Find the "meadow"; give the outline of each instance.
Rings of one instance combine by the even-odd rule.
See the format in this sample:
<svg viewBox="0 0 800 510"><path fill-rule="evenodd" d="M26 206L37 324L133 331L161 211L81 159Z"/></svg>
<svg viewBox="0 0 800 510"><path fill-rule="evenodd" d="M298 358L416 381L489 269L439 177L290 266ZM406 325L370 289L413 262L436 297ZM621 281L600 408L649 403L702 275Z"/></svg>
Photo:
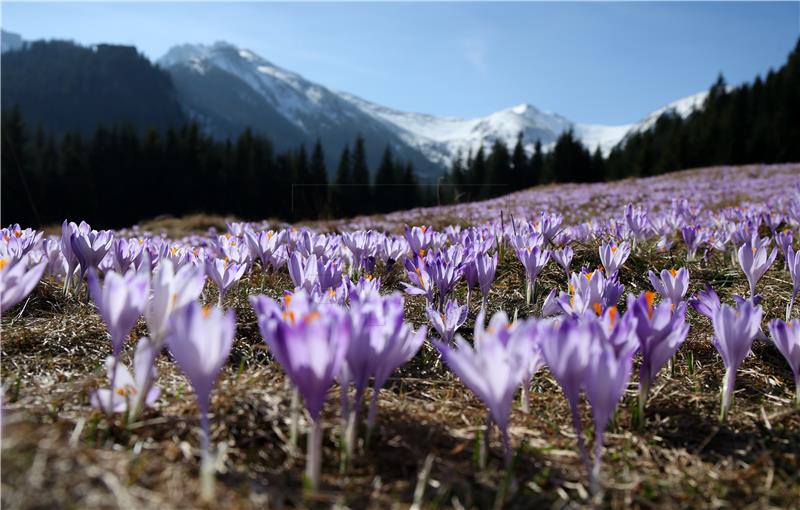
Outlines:
<svg viewBox="0 0 800 510"><path fill-rule="evenodd" d="M271 221L245 222L213 216L156 219L118 231L98 231L76 219L39 231L13 224L2 231L0 278L2 310L2 507L7 508L583 508L799 508L800 494L800 324L794 300L800 286L800 258L795 257L800 216L800 164L704 168L612 183L545 185L486 201L292 225Z"/></svg>

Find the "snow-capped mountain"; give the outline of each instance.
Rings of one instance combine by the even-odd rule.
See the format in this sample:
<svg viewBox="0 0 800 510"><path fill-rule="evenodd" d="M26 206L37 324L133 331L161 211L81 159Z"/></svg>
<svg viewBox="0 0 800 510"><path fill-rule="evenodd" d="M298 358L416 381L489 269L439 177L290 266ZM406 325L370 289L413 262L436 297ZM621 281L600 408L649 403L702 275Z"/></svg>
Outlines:
<svg viewBox="0 0 800 510"><path fill-rule="evenodd" d="M184 45L173 47L158 63L171 73L185 110L201 122L210 133L221 136L234 135L249 127L266 134L280 146L291 146L320 139L330 157L334 157L360 133L365 137L369 160L374 164L383 148L389 145L398 157L412 160L424 176L433 176L450 165L455 157L473 154L482 146L488 149L498 139L512 147L521 132L527 151L532 152L535 141L540 140L546 151L561 134L570 128L592 152L598 147L606 154L630 133L651 128L660 115L670 110L685 117L701 105L707 93L703 92L671 103L647 115L639 123L620 125L600 125L575 123L557 114L541 110L529 104L522 104L478 118L464 119L398 111L366 100L345 92L335 91L278 66L248 50L223 42L210 45Z"/></svg>

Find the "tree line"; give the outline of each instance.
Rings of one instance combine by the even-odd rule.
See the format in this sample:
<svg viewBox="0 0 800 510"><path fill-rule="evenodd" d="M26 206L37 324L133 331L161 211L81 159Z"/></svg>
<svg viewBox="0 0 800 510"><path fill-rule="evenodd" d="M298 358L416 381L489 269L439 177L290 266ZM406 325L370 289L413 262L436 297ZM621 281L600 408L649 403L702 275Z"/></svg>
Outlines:
<svg viewBox="0 0 800 510"><path fill-rule="evenodd" d="M99 127L90 138L73 131L57 137L40 129L29 132L18 107L2 112L2 221L37 226L60 222L65 218L79 218L103 228L123 227L163 215L179 216L194 213L231 214L244 219L276 218L291 221L387 212L397 209L433 204L435 192L418 184L412 164L396 159L388 146L377 168L369 170L362 137L344 147L337 167L330 177L319 140L309 152L303 144L294 150L277 153L269 140L248 130L235 139L216 140L204 134L196 123L188 123L177 129L141 131L131 125L111 128Z"/></svg>

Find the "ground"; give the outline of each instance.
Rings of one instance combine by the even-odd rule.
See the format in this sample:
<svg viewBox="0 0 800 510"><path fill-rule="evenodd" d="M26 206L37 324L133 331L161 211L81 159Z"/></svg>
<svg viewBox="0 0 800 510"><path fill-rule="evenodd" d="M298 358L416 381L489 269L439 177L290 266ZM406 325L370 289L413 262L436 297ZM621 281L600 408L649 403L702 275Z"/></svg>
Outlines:
<svg viewBox="0 0 800 510"><path fill-rule="evenodd" d="M489 466L481 471L476 464L476 438L485 419L485 408L438 359L436 351L427 343L414 360L393 375L381 394L377 428L368 444L360 444L353 465L340 473L338 387L331 391L326 409L322 492L313 498L302 491L304 437L297 449L289 446L287 417L290 395L280 367L270 359L260 336L246 295L258 292L265 280L264 293L276 297L292 285L285 270L275 275L252 274L225 298L238 315L235 347L212 396L212 441L221 448L214 505L201 504L197 482L199 461L197 411L190 385L165 353L158 360L161 400L134 423L105 416L89 407L89 391L104 383L103 360L111 351L104 323L84 295L64 297L57 282L44 280L28 301L2 316L2 507L7 508L265 508L297 507L408 508L488 508L591 507L565 398L545 368L535 376L530 411L526 415L515 403L510 430L515 457L512 471L504 470L499 436L493 437ZM725 367L711 343L710 320L689 311L690 333L671 365L660 372L640 424L636 425L636 372L606 438L603 477L604 493L596 506L614 508L800 508L800 410L793 408L794 386L788 364L771 344L758 341L739 371L733 407L727 423L719 424L719 389ZM690 293L711 282L724 302L748 289L743 274L721 255L690 263ZM489 312L501 309L524 317L533 311L525 303L521 266L507 250L502 257L488 303ZM648 289L647 270L685 265L681 247L664 254L645 244L632 255L620 274L628 293ZM779 259L760 283L766 318L781 317L792 287ZM579 245L573 267L599 265L596 246ZM563 287L563 272L552 262L541 276L539 288ZM418 326L426 323L423 300L407 296L407 318ZM402 273L397 268L384 279L384 290L401 290ZM224 219L190 219L191 228L224 227ZM473 299L468 322L460 331L469 339L480 303ZM127 363L133 354L133 338L147 333L141 320L123 356ZM584 424L591 441L590 415L584 402ZM203 299L217 301L210 284ZM172 235L181 234L181 221L174 222ZM463 285L456 291L462 303L466 295Z"/></svg>

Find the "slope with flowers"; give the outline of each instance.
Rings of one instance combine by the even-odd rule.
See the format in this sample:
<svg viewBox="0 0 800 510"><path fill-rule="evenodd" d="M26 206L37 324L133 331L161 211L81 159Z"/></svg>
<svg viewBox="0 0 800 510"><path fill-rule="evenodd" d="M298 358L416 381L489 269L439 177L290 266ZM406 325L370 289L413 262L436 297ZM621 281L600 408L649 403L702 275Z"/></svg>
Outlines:
<svg viewBox="0 0 800 510"><path fill-rule="evenodd" d="M800 224L800 164L694 170L656 178L595 185L547 186L484 202L301 226L235 223L205 231L176 222L172 238L155 231L156 223L110 233L66 222L58 234L49 236L14 225L2 232L2 505L8 508L77 506L82 508L305 507L526 508L544 506L660 507L792 507L797 503L800 413L795 405L800 323L779 320L798 315L791 303L800 280L793 236Z"/></svg>

